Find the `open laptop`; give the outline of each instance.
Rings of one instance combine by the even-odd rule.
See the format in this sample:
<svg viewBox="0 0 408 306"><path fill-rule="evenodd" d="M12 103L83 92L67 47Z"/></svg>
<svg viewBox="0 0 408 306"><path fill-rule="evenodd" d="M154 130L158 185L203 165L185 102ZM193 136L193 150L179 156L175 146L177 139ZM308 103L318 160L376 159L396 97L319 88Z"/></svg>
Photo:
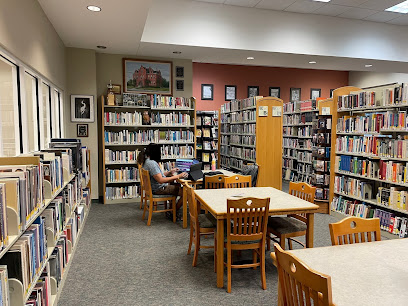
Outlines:
<svg viewBox="0 0 408 306"><path fill-rule="evenodd" d="M202 165L201 161L200 163L199 161L198 163L191 165L188 177L189 180L196 181L203 178Z"/></svg>
<svg viewBox="0 0 408 306"><path fill-rule="evenodd" d="M179 169L177 173L179 174L185 172L190 172L190 166L194 164L194 160L192 159L176 159L175 166L175 167Z"/></svg>

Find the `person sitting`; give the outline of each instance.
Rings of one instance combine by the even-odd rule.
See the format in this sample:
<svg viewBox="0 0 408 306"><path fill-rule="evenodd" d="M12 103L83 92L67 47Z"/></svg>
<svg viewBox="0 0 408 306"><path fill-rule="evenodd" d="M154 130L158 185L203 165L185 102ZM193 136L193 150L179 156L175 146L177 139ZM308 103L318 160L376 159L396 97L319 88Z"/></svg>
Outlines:
<svg viewBox="0 0 408 306"><path fill-rule="evenodd" d="M182 190L181 186L177 183L175 183L175 180L185 178L189 175L185 172L179 174L175 174L180 170L178 168L174 168L169 171L163 172L157 163L161 161L161 154L160 145L152 143L150 143L146 148L139 153L137 160L138 164L142 165L144 169L149 171L152 193L159 195L172 195L179 196L176 206L177 212L177 219L181 219L181 212L179 212L180 207L183 205ZM169 219L172 214L168 214Z"/></svg>

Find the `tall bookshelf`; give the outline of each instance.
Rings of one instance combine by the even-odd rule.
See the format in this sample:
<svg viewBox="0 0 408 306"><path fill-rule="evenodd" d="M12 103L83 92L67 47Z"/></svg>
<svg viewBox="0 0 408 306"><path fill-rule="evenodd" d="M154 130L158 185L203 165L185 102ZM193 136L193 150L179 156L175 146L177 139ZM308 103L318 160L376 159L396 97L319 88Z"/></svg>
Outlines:
<svg viewBox="0 0 408 306"><path fill-rule="evenodd" d="M408 185L407 173L408 161L408 123L407 118L408 104L407 99L408 93L406 84L391 84L369 88L363 90L353 87L343 87L334 91L333 98L338 111L333 113L333 120L337 122L336 126L332 131L332 136L337 140L332 142L331 184L333 187L330 193L330 198L333 210L345 214L368 218L375 217L380 218L381 229L401 237L407 237L408 209L407 205Z"/></svg>
<svg viewBox="0 0 408 306"><path fill-rule="evenodd" d="M196 111L196 143L197 159L204 164L203 165L204 170L210 170L212 162L212 155L214 155L215 159L218 159L218 111ZM218 168L218 160L216 160L216 168Z"/></svg>
<svg viewBox="0 0 408 306"><path fill-rule="evenodd" d="M196 104L194 98L177 98L155 95L137 95L123 93L123 105L105 105L105 96L101 96L101 101L99 109L99 119L101 123L100 134L100 160L99 171L100 175L99 186L101 200L104 204L125 203L139 199L139 190L140 182L137 169L136 155L150 143L162 144L162 160L166 168L178 158L196 158L195 124L196 120ZM150 116L144 120L146 114Z"/></svg>
<svg viewBox="0 0 408 306"><path fill-rule="evenodd" d="M221 167L240 171L245 164L256 163L259 167L258 179L257 186L268 186L280 189L282 188L282 179L281 175L282 161L282 114L283 100L272 97L253 97L240 100L234 100L221 106L220 115L220 120L219 159Z"/></svg>

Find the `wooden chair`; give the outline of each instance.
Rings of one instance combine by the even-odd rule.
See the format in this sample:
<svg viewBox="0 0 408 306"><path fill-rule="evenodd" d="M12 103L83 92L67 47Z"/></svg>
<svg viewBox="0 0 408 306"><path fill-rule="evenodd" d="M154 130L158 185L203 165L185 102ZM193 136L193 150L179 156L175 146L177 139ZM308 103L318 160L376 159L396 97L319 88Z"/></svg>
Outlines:
<svg viewBox="0 0 408 306"><path fill-rule="evenodd" d="M206 176L205 179L205 184L204 188L207 189L218 189L226 187L224 185L225 175L221 174L220 175Z"/></svg>
<svg viewBox="0 0 408 306"><path fill-rule="evenodd" d="M228 281L227 288L227 292L231 293L231 268L255 268L259 266L261 269L261 278L262 288L266 291L265 256L265 244L270 198L261 199L257 198L243 198L235 200L227 199L227 225L226 238L224 242L224 246L227 250L227 262L223 264L227 266L227 277ZM253 263L237 265L232 263L232 250L253 250ZM256 260L259 255L259 262Z"/></svg>
<svg viewBox="0 0 408 306"><path fill-rule="evenodd" d="M271 234L275 235L279 239L279 243L283 250L285 248L285 240L288 239L289 249L293 249L292 240L300 244L304 247L306 246L303 243L297 240L293 239L293 237L305 236L307 228L307 214L293 214L286 217L269 217L268 222L268 230L267 234L268 238L267 243L267 250L270 250L270 239L274 240L275 237L271 237ZM314 203L316 188L306 183L299 182L299 183L290 182L289 187L289 194L302 199L309 202Z"/></svg>
<svg viewBox="0 0 408 306"><path fill-rule="evenodd" d="M225 188L239 188L252 187L251 182L251 175L245 176L237 174L232 176L224 178Z"/></svg>
<svg viewBox="0 0 408 306"><path fill-rule="evenodd" d="M199 208L196 201L194 189L184 182L183 188L187 188L187 197L189 205L190 221L190 238L188 250L187 254L191 254L192 243L195 246L192 266L194 267L198 265L197 264L198 253L201 248L214 248L214 246L202 246L200 243L201 236L213 235L215 231L216 225L216 219L212 215L202 214L199 213Z"/></svg>
<svg viewBox="0 0 408 306"><path fill-rule="evenodd" d="M176 223L176 196L172 195L156 195L152 193L151 187L150 176L149 171L142 168L142 177L145 193L146 198L142 218L143 221L147 210L149 210L148 216L148 220L147 225L150 226L153 213L159 213L168 211L173 213L173 222ZM164 202L165 206L164 209L158 210L157 206L159 202ZM171 203L171 208L167 208L167 203L169 200ZM149 203L149 205L146 204Z"/></svg>
<svg viewBox="0 0 408 306"><path fill-rule="evenodd" d="M147 200L145 192L144 187L142 176L143 175L142 170L142 165L138 164L138 168L140 184L140 192L141 196L140 203L140 209L143 209L145 204L146 204Z"/></svg>
<svg viewBox="0 0 408 306"><path fill-rule="evenodd" d="M368 219L350 216L336 223L329 224L332 245L334 246L338 245L349 244L364 242L373 242L372 235L374 236L374 241L381 241L380 222L379 218Z"/></svg>
<svg viewBox="0 0 408 306"><path fill-rule="evenodd" d="M334 305L332 301L332 296L331 277L327 275L317 272L310 268L290 253L285 251L276 243L274 244L279 280L279 299L282 303L282 305L323 305L325 306Z"/></svg>

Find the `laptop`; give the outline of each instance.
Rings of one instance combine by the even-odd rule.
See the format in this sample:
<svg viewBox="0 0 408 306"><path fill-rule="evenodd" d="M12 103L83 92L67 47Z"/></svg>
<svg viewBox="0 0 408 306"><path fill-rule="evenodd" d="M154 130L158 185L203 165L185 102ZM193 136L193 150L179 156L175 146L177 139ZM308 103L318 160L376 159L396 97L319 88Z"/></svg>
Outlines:
<svg viewBox="0 0 408 306"><path fill-rule="evenodd" d="M191 165L188 177L189 180L196 181L203 178L203 173L201 169L202 169L202 164L203 163L199 162L198 163Z"/></svg>
<svg viewBox="0 0 408 306"><path fill-rule="evenodd" d="M177 172L179 174L185 172L190 172L190 167L193 165L198 163L199 162L193 159L176 159L175 167L179 169Z"/></svg>

